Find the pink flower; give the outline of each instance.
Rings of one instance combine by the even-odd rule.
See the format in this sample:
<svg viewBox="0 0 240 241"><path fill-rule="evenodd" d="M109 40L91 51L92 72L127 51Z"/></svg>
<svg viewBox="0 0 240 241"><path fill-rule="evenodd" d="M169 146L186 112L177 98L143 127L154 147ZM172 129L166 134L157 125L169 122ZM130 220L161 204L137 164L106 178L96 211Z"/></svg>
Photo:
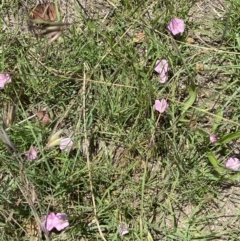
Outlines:
<svg viewBox="0 0 240 241"><path fill-rule="evenodd" d="M212 143L214 143L218 141L218 139L216 135L210 133L209 136L211 144Z"/></svg>
<svg viewBox="0 0 240 241"><path fill-rule="evenodd" d="M61 138L60 143L60 149L62 150L69 151L71 148L73 144L73 140L72 142L71 138L67 137L63 138Z"/></svg>
<svg viewBox="0 0 240 241"><path fill-rule="evenodd" d="M6 73L0 73L0 88L4 88L4 87L6 83L10 83L11 81L10 75Z"/></svg>
<svg viewBox="0 0 240 241"><path fill-rule="evenodd" d="M228 159L226 163L226 168L230 169L234 171L238 171L240 167L240 162L238 158L234 158L232 157Z"/></svg>
<svg viewBox="0 0 240 241"><path fill-rule="evenodd" d="M29 161L33 161L37 159L37 155L39 151L38 150L37 148L31 146L29 150L26 152L24 154Z"/></svg>
<svg viewBox="0 0 240 241"><path fill-rule="evenodd" d="M184 21L181 19L174 17L170 22L168 26L168 30L174 35L176 35L180 33L181 35L184 31Z"/></svg>
<svg viewBox="0 0 240 241"><path fill-rule="evenodd" d="M169 70L169 66L167 60L163 59L162 60L158 60L156 61L156 65L154 70L158 73L159 73L159 79L160 83L165 83L168 79L167 73Z"/></svg>
<svg viewBox="0 0 240 241"><path fill-rule="evenodd" d="M129 231L127 223L123 222L121 222L118 226L118 230L121 236L125 235L129 233Z"/></svg>
<svg viewBox="0 0 240 241"><path fill-rule="evenodd" d="M58 213L56 214L53 212L48 215L43 217L42 224L42 226L46 228L49 232L50 231L55 228L59 231L60 231L69 226L69 223L67 219L67 215L64 213Z"/></svg>
<svg viewBox="0 0 240 241"><path fill-rule="evenodd" d="M161 113L164 113L167 108L168 108L168 104L166 100L164 99L160 100L155 100L155 104L154 106L157 111Z"/></svg>

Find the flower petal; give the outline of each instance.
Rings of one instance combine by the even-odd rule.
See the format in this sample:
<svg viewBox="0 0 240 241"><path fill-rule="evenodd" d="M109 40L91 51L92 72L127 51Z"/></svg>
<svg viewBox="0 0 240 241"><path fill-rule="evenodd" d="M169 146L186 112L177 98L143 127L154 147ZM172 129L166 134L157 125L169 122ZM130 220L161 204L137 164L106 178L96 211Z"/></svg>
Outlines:
<svg viewBox="0 0 240 241"><path fill-rule="evenodd" d="M160 83L164 83L166 82L168 78L167 73L169 69L168 61L164 59L160 60L158 60L156 61L156 65L154 69L156 72L160 74L159 79Z"/></svg>
<svg viewBox="0 0 240 241"><path fill-rule="evenodd" d="M54 214L53 212L49 214L46 218L46 223L45 221L46 228L49 232L50 231L55 227L56 217L55 212Z"/></svg>
<svg viewBox="0 0 240 241"><path fill-rule="evenodd" d="M64 213L57 213L56 216L55 224L55 228L59 231L60 231L70 225L69 224L69 223L67 219L67 215Z"/></svg>
<svg viewBox="0 0 240 241"><path fill-rule="evenodd" d="M58 213L56 214L53 212L48 215L43 216L41 224L42 226L42 228L46 228L49 232L50 231L55 228L59 231L60 231L70 225L67 219L67 215L64 213Z"/></svg>
<svg viewBox="0 0 240 241"><path fill-rule="evenodd" d="M63 138L61 138L60 143L60 149L62 150L69 151L71 148L73 144L73 140L72 142L71 138L67 137Z"/></svg>
<svg viewBox="0 0 240 241"><path fill-rule="evenodd" d="M10 75L6 73L0 73L0 88L4 88L4 87L6 83L10 83L11 81Z"/></svg>
<svg viewBox="0 0 240 241"><path fill-rule="evenodd" d="M164 113L167 108L168 108L168 104L166 100L164 99L160 100L155 100L155 108L158 112L163 113Z"/></svg>
<svg viewBox="0 0 240 241"><path fill-rule="evenodd" d="M36 147L32 147L32 145L29 150L24 154L29 161L33 161L37 159L37 155L39 151L38 150Z"/></svg>
<svg viewBox="0 0 240 241"><path fill-rule="evenodd" d="M118 230L120 235L123 236L129 233L129 231L128 224L124 222L121 222L118 226Z"/></svg>
<svg viewBox="0 0 240 241"><path fill-rule="evenodd" d="M185 28L184 23L185 22L181 19L174 17L176 18L173 18L170 22L168 26L168 30L174 35L181 34L183 33Z"/></svg>
<svg viewBox="0 0 240 241"><path fill-rule="evenodd" d="M230 169L234 171L238 171L240 168L240 162L238 158L237 158L232 157L228 159L226 163L226 166L229 170Z"/></svg>
<svg viewBox="0 0 240 241"><path fill-rule="evenodd" d="M214 143L218 141L218 139L216 135L210 133L209 136L211 144L212 143Z"/></svg>

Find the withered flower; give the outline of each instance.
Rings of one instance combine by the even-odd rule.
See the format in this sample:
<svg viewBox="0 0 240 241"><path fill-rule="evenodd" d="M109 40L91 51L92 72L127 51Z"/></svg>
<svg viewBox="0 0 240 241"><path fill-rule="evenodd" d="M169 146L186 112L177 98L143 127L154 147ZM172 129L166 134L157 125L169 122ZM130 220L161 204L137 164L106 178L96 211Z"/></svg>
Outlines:
<svg viewBox="0 0 240 241"><path fill-rule="evenodd" d="M29 16L30 20L31 20L36 23L52 22L57 20L57 7L55 3L42 3L44 4L39 4L33 8L30 12Z"/></svg>
<svg viewBox="0 0 240 241"><path fill-rule="evenodd" d="M56 3L51 2L49 3L45 3L36 5L30 12L29 15L29 29L34 33L36 37L41 36L47 36L49 44L59 38L63 30L64 26L68 25L69 24L60 22L60 18L59 11L58 7Z"/></svg>

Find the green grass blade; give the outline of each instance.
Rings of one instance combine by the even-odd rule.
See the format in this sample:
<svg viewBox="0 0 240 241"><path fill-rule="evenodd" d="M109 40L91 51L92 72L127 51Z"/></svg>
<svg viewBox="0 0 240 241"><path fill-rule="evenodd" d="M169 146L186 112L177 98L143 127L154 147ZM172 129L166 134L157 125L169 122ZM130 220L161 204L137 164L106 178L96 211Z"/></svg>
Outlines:
<svg viewBox="0 0 240 241"><path fill-rule="evenodd" d="M196 99L197 95L196 87L194 85L190 85L189 90L189 97L184 104L183 110L183 114L184 113L192 106Z"/></svg>
<svg viewBox="0 0 240 241"><path fill-rule="evenodd" d="M237 132L228 134L222 137L219 141L219 143L224 144L230 143L229 142L234 140L240 138L240 131Z"/></svg>
<svg viewBox="0 0 240 241"><path fill-rule="evenodd" d="M211 151L208 151L207 154L207 156L210 162L216 171L221 175L227 174L226 173L226 169L220 166L218 161Z"/></svg>

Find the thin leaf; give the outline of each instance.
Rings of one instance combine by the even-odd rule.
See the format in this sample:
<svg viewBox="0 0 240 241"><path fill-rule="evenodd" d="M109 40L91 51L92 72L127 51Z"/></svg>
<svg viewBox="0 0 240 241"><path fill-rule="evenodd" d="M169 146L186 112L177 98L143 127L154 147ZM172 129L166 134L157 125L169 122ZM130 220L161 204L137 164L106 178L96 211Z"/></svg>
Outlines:
<svg viewBox="0 0 240 241"><path fill-rule="evenodd" d="M218 161L211 151L208 151L207 154L207 156L210 162L216 171L221 175L223 175L227 173L227 170L224 168L220 166Z"/></svg>
<svg viewBox="0 0 240 241"><path fill-rule="evenodd" d="M197 97L197 93L196 88L193 84L191 86L190 84L189 91L189 97L183 104L182 112L181 116L179 120L182 122L189 122L189 120L185 120L184 118L186 114L188 109L193 105Z"/></svg>
<svg viewBox="0 0 240 241"><path fill-rule="evenodd" d="M184 113L192 106L196 99L197 95L196 87L194 85L190 85L189 90L189 97L184 104L183 110L183 114Z"/></svg>
<svg viewBox="0 0 240 241"><path fill-rule="evenodd" d="M147 237L147 241L153 241L153 239L150 232L148 231Z"/></svg>
<svg viewBox="0 0 240 241"><path fill-rule="evenodd" d="M197 97L197 93L196 88L194 85L190 85L188 92L189 94L189 98L183 103L182 114L181 121L184 121L184 115L187 111L193 104L195 101Z"/></svg>
<svg viewBox="0 0 240 241"><path fill-rule="evenodd" d="M228 143L233 140L240 138L240 131L237 132L228 134L222 137L219 141L219 143L224 144Z"/></svg>

